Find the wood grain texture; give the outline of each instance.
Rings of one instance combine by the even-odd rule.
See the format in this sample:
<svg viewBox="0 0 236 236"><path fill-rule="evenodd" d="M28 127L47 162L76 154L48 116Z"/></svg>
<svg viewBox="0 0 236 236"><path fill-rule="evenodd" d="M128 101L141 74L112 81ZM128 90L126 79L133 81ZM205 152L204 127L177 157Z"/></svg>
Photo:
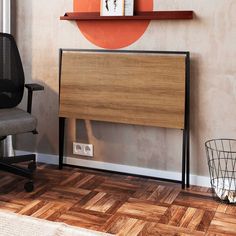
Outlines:
<svg viewBox="0 0 236 236"><path fill-rule="evenodd" d="M127 236L174 235L196 235L223 236L236 235L236 206L223 204L214 200L208 188L192 186L187 190L182 190L178 184L162 182L154 179L123 175L107 172L89 170L69 167L65 167L62 171L57 170L57 166L43 165L39 164L35 179L35 191L31 193L26 193L23 189L24 178L0 172L0 210L4 210L47 220L63 222L72 225L114 234Z"/></svg>
<svg viewBox="0 0 236 236"><path fill-rule="evenodd" d="M92 52L70 51L63 51L62 58L61 78L60 101L60 107L59 116L64 117L113 122L132 124L145 125L180 129L184 128L185 92L185 55L162 55L155 53L112 53Z"/></svg>

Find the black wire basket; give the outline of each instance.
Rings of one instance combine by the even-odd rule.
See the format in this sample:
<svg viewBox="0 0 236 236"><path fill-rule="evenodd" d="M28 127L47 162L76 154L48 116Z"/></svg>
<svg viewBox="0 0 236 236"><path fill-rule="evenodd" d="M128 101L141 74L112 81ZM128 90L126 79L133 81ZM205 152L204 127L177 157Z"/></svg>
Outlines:
<svg viewBox="0 0 236 236"><path fill-rule="evenodd" d="M206 142L205 145L208 161L211 185L213 193L213 196L225 202L230 203L236 203L236 139L214 139Z"/></svg>

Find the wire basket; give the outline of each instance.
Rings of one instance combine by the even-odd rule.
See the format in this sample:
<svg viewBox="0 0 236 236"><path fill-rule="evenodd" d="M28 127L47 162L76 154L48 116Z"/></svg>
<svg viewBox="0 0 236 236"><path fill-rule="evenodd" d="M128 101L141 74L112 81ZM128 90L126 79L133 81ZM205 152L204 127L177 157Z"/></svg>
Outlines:
<svg viewBox="0 0 236 236"><path fill-rule="evenodd" d="M208 161L211 185L213 192L214 196L218 197L221 200L225 201L229 203L236 203L236 140L232 139L214 139L206 142L205 145Z"/></svg>

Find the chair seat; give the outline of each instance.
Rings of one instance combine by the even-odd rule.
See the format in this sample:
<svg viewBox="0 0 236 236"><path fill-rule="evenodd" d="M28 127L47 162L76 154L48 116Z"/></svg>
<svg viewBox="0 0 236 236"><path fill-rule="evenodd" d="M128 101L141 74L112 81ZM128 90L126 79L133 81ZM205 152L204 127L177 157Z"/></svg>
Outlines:
<svg viewBox="0 0 236 236"><path fill-rule="evenodd" d="M37 119L33 116L25 111L22 110L18 108L11 108L9 109L0 109L0 137L10 135L22 133L30 132L36 129L37 121Z"/></svg>

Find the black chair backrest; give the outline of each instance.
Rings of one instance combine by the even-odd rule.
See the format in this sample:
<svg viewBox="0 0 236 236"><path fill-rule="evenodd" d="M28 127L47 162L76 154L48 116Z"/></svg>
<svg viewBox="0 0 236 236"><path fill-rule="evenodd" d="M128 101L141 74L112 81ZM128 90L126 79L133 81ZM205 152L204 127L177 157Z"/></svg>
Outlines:
<svg viewBox="0 0 236 236"><path fill-rule="evenodd" d="M12 35L3 33L0 33L0 108L11 108L17 106L21 101L23 96L24 90L24 84L25 82L24 73L21 60L17 46L15 41Z"/></svg>

